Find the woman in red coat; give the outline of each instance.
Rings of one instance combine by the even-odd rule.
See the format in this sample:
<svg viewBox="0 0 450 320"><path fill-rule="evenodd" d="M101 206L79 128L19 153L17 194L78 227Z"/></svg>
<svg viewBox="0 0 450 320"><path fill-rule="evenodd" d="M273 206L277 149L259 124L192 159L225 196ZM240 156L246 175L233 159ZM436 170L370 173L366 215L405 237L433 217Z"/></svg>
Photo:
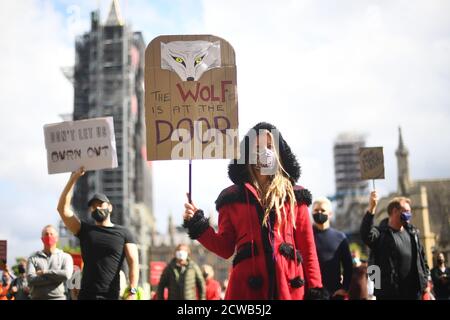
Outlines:
<svg viewBox="0 0 450 320"><path fill-rule="evenodd" d="M193 203L185 203L184 225L187 229L190 237L197 240L206 248L223 258L228 259L235 253L233 264L225 299L321 299L325 298L312 228L307 207L311 204L311 195L309 191L294 184L300 176L300 167L289 146L274 126L267 123L259 123L249 131L241 143L241 158L230 163L228 170L229 176L234 184L221 192L216 202L216 207L219 213L218 233L211 227L202 210L197 209Z"/></svg>

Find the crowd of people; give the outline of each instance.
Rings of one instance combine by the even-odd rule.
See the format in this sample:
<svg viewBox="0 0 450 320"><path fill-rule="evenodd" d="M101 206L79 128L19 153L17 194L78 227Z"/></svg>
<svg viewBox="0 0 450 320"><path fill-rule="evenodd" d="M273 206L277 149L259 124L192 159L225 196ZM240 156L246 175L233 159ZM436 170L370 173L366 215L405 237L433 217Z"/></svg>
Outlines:
<svg viewBox="0 0 450 320"><path fill-rule="evenodd" d="M177 300L262 299L299 300L304 299L319 300L328 299L343 300L366 299L389 300L403 299L408 300L450 299L450 269L446 267L445 253L438 253L436 267L429 271L418 229L411 223L412 212L410 199L403 197L392 198L387 208L388 217L376 225L374 221L378 199L376 190L370 194L368 208L361 222L360 233L362 242L370 249L369 260L362 260L358 250L351 250L346 235L330 226L333 214L330 200L323 197L314 199L307 189L296 184L301 174L301 167L289 146L275 126L267 123L259 123L246 134L240 145L240 157L229 164L228 173L233 184L221 192L215 203L219 213L218 230L209 225L209 221L193 201L188 200L184 205L183 224L190 238L196 240L208 250L225 259L233 257L229 278L221 285L214 277L214 269L209 265L198 266L192 258L188 244L179 244L175 249L174 255L163 271L157 289L147 298ZM74 185L86 171L82 168L72 173L60 196L57 210L67 229L79 239L83 263L82 268L74 268L72 256L57 248L58 232L49 224L42 229L43 248L26 259L20 260L12 272L5 260L1 262L0 300L50 299L95 300L144 299L142 288L138 287L139 277L139 256L136 242L132 233L125 227L112 223L113 206L106 195L98 193L92 196L87 204L90 209L93 222L82 221L72 209L71 203ZM122 272L126 260L128 275ZM376 266L373 276L367 269Z"/></svg>

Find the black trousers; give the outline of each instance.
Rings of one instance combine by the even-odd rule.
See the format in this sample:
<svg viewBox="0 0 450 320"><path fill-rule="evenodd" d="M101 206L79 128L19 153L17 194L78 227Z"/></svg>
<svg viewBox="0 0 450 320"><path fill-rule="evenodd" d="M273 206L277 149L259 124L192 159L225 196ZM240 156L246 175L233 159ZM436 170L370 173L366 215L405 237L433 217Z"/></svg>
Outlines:
<svg viewBox="0 0 450 320"><path fill-rule="evenodd" d="M78 300L119 300L119 292L115 292L111 293L112 292L102 293L96 293L86 292L82 290L80 290L78 298Z"/></svg>

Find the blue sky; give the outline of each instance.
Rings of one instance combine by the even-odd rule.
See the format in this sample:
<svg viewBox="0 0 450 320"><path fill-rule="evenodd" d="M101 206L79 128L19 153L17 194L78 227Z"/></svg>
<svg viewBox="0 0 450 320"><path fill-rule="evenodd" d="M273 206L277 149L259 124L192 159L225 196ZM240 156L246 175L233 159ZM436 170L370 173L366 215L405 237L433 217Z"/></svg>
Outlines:
<svg viewBox="0 0 450 320"><path fill-rule="evenodd" d="M194 0L180 0L168 1L160 0L156 1L142 0L119 0L122 15L127 22L131 22L135 30L139 30L143 32L145 39L149 40L161 34L173 34L185 31L194 28L202 21L203 7L202 1ZM89 26L90 14L92 10L100 9L102 21L106 19L110 6L111 0L85 0L79 1L62 0L58 1L51 1L58 14L65 18L68 23L79 21L83 26L85 31ZM49 1L40 0L44 3Z"/></svg>
<svg viewBox="0 0 450 320"><path fill-rule="evenodd" d="M368 1L322 1L302 0L206 1L120 0L122 13L135 30L141 30L147 43L160 34L212 34L225 38L234 46L237 58L240 129L242 133L259 121L271 121L278 127L298 157L304 171L299 184L306 186L316 196L334 194L334 180L332 146L337 135L345 130L366 133L368 146L384 146L386 179L376 183L380 193L385 194L396 189L396 160L394 154L398 143L397 128L402 125L405 142L410 151L410 166L413 179L450 178L450 62L450 1ZM0 146L2 150L0 172L0 239L9 239L9 258L28 254L41 247L39 236L41 226L59 221L55 208L59 194L69 174L48 175L42 125L61 121L58 115L73 111L73 88L60 72L60 67L74 64L74 37L88 30L90 12L100 6L102 22L106 19L110 0L52 1L17 0L0 2ZM154 210L159 230L166 231L168 214L173 213L176 223L180 223L187 184L187 164L182 161L154 162ZM227 160L194 161L194 201L217 219L213 202L221 190L231 184L226 175Z"/></svg>

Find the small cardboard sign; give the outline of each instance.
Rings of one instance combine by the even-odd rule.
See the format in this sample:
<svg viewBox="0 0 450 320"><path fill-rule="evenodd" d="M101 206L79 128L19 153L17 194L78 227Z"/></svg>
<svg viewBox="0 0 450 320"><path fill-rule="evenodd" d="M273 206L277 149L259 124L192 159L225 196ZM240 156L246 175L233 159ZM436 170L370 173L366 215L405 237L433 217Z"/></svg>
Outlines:
<svg viewBox="0 0 450 320"><path fill-rule="evenodd" d="M0 259L6 261L7 259L7 240L0 240Z"/></svg>
<svg viewBox="0 0 450 320"><path fill-rule="evenodd" d="M370 147L368 148L360 148L359 154L360 158L360 163L361 179L365 180L366 179L384 179L385 177L383 147Z"/></svg>
<svg viewBox="0 0 450 320"><path fill-rule="evenodd" d="M69 121L53 124L44 125L45 144L47 151L47 155L48 173L51 174L75 171L84 165L85 170L96 170L110 168L116 168L118 165L113 121L113 117L105 117L92 119L73 121Z"/></svg>
<svg viewBox="0 0 450 320"><path fill-rule="evenodd" d="M233 48L226 40L210 35L170 35L158 37L152 40L145 51L145 99L147 143L147 160L237 158L238 149L238 110L235 53Z"/></svg>

